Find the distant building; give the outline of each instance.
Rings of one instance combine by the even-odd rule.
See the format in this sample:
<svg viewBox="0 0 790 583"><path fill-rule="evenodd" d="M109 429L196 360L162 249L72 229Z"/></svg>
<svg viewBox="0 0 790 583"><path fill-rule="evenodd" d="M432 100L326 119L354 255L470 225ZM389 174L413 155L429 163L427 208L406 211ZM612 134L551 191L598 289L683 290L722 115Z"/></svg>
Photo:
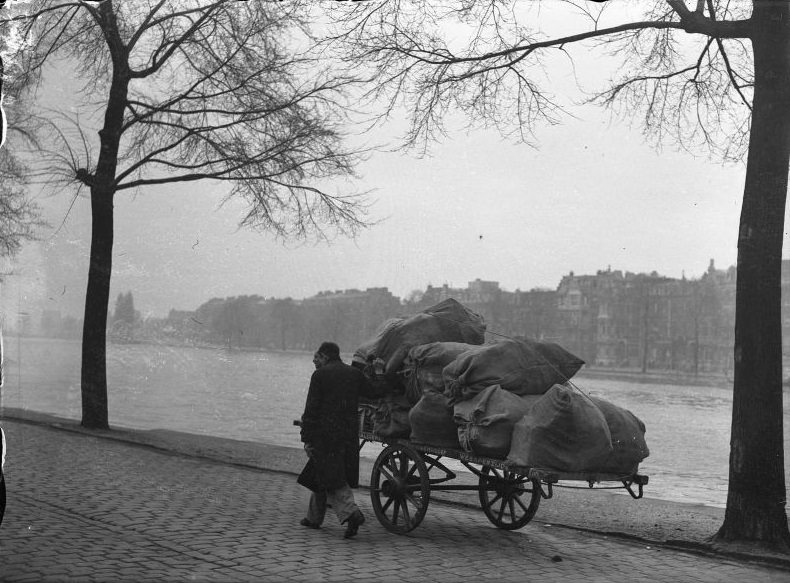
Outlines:
<svg viewBox="0 0 790 583"><path fill-rule="evenodd" d="M626 368L644 371L655 370L731 373L735 304L735 267L717 271L712 260L705 274L696 280L670 278L656 273L634 273L608 269L592 275L577 275L572 272L562 278L555 290L538 289L512 292L502 290L497 282L478 279L468 283L467 288L436 287L429 285L419 301L408 306L414 313L451 297L485 317L488 340L500 337L521 337L556 342L583 359L591 366ZM790 314L790 267L785 284L788 305L785 313ZM786 333L790 339L790 315L785 320Z"/></svg>
<svg viewBox="0 0 790 583"><path fill-rule="evenodd" d="M536 340L558 342L557 330L558 324L557 294L555 290L537 288L527 291L517 290L513 293L505 292L505 297L511 307L510 319L499 324L503 334L514 337L519 336Z"/></svg>
<svg viewBox="0 0 790 583"><path fill-rule="evenodd" d="M592 365L647 370L651 369L725 373L730 371L734 324L735 268L719 272L711 262L708 270L699 280L673 279L655 273L645 274L623 273L619 271L600 271L595 275L575 276L572 272L563 278L557 289L559 319L557 334L560 343Z"/></svg>

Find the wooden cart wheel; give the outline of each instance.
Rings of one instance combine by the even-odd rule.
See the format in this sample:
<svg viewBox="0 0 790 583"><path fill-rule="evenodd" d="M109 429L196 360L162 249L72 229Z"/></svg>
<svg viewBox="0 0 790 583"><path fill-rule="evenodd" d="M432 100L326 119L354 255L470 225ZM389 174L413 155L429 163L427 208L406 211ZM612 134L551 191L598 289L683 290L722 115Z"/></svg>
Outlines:
<svg viewBox="0 0 790 583"><path fill-rule="evenodd" d="M370 491L373 509L380 523L389 530L398 534L404 534L416 528L425 516L429 501L430 491L428 470L420 454L410 448L394 444L386 447L377 458L372 469Z"/></svg>
<svg viewBox="0 0 790 583"><path fill-rule="evenodd" d="M479 481L479 497L481 506L488 519L499 528L509 530L516 530L527 524L534 516L539 506L541 498L540 484L538 480L532 480L509 471L504 471L484 465Z"/></svg>

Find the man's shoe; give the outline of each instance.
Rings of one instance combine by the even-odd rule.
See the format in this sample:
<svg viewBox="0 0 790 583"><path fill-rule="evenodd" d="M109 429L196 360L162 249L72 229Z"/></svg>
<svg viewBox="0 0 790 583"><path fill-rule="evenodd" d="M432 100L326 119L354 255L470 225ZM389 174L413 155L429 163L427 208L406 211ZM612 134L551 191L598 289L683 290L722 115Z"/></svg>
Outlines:
<svg viewBox="0 0 790 583"><path fill-rule="evenodd" d="M348 517L346 530L344 534L344 538L350 538L354 537L357 533L360 526L365 523L365 518L363 514L359 510L355 510L349 518Z"/></svg>
<svg viewBox="0 0 790 583"><path fill-rule="evenodd" d="M306 518L304 518L300 521L300 525L306 527L314 529L316 529L320 528L320 525L312 522Z"/></svg>

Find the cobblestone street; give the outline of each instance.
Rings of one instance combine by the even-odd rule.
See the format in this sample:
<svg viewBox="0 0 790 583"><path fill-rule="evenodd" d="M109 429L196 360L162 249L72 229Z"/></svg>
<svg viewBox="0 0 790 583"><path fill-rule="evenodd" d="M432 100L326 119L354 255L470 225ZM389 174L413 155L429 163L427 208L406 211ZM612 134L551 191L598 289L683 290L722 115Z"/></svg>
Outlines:
<svg viewBox="0 0 790 583"><path fill-rule="evenodd" d="M0 578L4 581L120 581L454 581L465 580L595 582L630 581L705 582L736 581L765 582L790 581L790 571L725 558L682 552L618 538L548 526L537 519L519 531L511 532L495 529L480 511L432 502L424 522L408 536L391 535L375 519L366 490L359 490L356 497L368 519L356 538L347 540L331 514L321 530L304 529L297 524L304 514L307 494L291 474L257 470L157 451L150 448L41 426L4 420L10 452L6 467L8 506L0 532Z"/></svg>

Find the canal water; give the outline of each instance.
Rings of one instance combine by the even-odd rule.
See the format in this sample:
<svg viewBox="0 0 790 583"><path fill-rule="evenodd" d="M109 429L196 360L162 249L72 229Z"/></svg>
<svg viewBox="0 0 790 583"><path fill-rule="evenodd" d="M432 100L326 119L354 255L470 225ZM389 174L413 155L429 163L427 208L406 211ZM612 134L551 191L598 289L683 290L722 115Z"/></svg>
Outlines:
<svg viewBox="0 0 790 583"><path fill-rule="evenodd" d="M310 353L228 351L223 349L137 344L110 344L107 351L110 426L143 429L161 428L300 448L298 429L291 423L301 415L313 366ZM640 465L640 472L651 477L644 496L668 500L724 507L726 500L732 398L730 386L710 387L634 383L620 380L586 379L581 371L572 382L589 395L599 396L633 412L647 425L646 439L651 455ZM0 394L0 406L38 411L78 420L81 416L80 383L80 342L40 338L6 337L4 343L4 385ZM785 427L790 427L788 396L785 392ZM368 445L362 454L375 456L378 450ZM790 442L785 438L785 453L790 452Z"/></svg>

